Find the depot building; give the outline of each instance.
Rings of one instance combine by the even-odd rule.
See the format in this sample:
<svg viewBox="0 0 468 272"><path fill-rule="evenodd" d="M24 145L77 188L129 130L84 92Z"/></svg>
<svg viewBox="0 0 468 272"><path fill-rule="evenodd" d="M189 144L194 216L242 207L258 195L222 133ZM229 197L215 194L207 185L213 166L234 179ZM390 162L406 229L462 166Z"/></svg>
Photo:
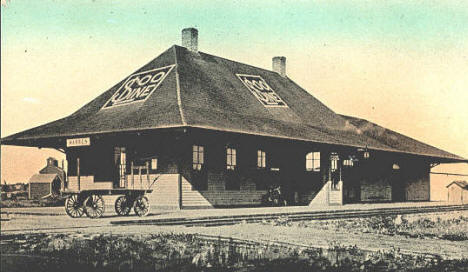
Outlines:
<svg viewBox="0 0 468 272"><path fill-rule="evenodd" d="M359 118L337 114L286 76L286 58L273 57L272 71L259 68L198 51L198 31L191 28L182 31L182 47L176 44L68 117L3 138L1 144L60 149L66 153L67 166L65 190L108 189L145 187L154 189L150 196L152 204L161 207L184 208L259 206L270 185L280 185L288 205L338 205L363 202L430 201L430 168L441 163L468 162L465 159Z"/></svg>

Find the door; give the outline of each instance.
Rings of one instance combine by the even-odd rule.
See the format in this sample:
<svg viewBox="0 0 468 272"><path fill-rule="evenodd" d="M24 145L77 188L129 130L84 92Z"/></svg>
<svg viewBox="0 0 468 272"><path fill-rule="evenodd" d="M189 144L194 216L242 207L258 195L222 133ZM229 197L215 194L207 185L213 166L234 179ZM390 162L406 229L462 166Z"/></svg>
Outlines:
<svg viewBox="0 0 468 272"><path fill-rule="evenodd" d="M399 171L395 170L393 170L390 181L392 188L392 200L395 202L401 202L405 201L405 184L403 180L402 176Z"/></svg>
<svg viewBox="0 0 468 272"><path fill-rule="evenodd" d="M343 201L345 204L352 203L356 203L360 201L360 171L363 171L359 166L358 162L350 160L345 160L342 169L343 191Z"/></svg>

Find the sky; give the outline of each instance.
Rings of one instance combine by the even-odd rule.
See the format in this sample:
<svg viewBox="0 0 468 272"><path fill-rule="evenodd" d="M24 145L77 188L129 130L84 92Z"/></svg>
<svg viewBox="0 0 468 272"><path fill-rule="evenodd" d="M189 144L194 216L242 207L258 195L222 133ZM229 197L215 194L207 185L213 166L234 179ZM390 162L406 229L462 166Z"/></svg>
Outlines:
<svg viewBox="0 0 468 272"><path fill-rule="evenodd" d="M272 56L287 56L287 75L336 112L363 118L461 156L468 157L468 1L353 1L190 1L24 0L1 1L1 137L58 119L72 113L172 45L180 43L180 30L186 27L196 27L199 31L199 47L201 51L264 68L270 69ZM62 158L64 154L44 149L1 146L1 179L9 182L26 181L45 164L45 159L51 155ZM468 173L468 167L461 165L450 170Z"/></svg>

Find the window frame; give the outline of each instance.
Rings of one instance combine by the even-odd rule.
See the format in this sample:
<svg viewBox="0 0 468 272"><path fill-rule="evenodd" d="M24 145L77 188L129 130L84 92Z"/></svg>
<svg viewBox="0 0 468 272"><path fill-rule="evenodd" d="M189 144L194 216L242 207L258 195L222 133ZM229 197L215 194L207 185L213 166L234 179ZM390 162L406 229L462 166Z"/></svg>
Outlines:
<svg viewBox="0 0 468 272"><path fill-rule="evenodd" d="M226 146L226 170L232 171L237 170L238 166L237 161L237 149L233 147L228 146L227 148Z"/></svg>
<svg viewBox="0 0 468 272"><path fill-rule="evenodd" d="M267 156L266 152L262 149L258 149L257 152L257 169L266 169L267 167L266 156Z"/></svg>
<svg viewBox="0 0 468 272"><path fill-rule="evenodd" d="M344 159L342 163L343 166L346 167L353 167L354 165L354 161L351 159Z"/></svg>
<svg viewBox="0 0 468 272"><path fill-rule="evenodd" d="M308 152L305 157L305 168L307 172L320 172L321 170L321 152L319 151L310 151L312 152ZM310 161L310 166L309 164Z"/></svg>
<svg viewBox="0 0 468 272"><path fill-rule="evenodd" d="M333 172L337 172L335 171L339 170L339 164L340 158L338 153L334 152L333 151L330 155L330 170Z"/></svg>
<svg viewBox="0 0 468 272"><path fill-rule="evenodd" d="M195 171L200 171L202 170L205 163L205 148L203 145L199 145L196 144L192 145L192 170Z"/></svg>
<svg viewBox="0 0 468 272"><path fill-rule="evenodd" d="M150 169L148 170L157 171L159 168L159 162L158 157L153 157L152 159L151 157L150 164Z"/></svg>

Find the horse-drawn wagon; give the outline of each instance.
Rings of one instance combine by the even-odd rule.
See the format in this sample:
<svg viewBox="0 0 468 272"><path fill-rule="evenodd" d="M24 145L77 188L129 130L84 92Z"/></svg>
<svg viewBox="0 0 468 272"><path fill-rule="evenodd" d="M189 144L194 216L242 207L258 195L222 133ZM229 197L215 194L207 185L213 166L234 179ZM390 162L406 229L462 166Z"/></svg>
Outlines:
<svg viewBox="0 0 468 272"><path fill-rule="evenodd" d="M103 196L110 195L119 195L115 201L114 205L115 211L118 215L124 216L130 214L132 208L137 216L146 216L150 210L150 204L148 199L145 195L152 192L152 188L158 179L159 175L155 176L151 182L150 177L148 164L141 166L134 166L132 162L131 169L131 174L130 181L126 178L119 184L123 185L116 188L112 184L112 188L102 188L82 187L80 180L80 176L77 177L76 184L73 188L68 187L62 190L62 195L66 197L64 208L65 207L66 214L73 218L77 218L85 215L91 218L99 218L104 214L105 208L105 204ZM136 170L139 175L133 175ZM146 172L146 174L141 174Z"/></svg>

